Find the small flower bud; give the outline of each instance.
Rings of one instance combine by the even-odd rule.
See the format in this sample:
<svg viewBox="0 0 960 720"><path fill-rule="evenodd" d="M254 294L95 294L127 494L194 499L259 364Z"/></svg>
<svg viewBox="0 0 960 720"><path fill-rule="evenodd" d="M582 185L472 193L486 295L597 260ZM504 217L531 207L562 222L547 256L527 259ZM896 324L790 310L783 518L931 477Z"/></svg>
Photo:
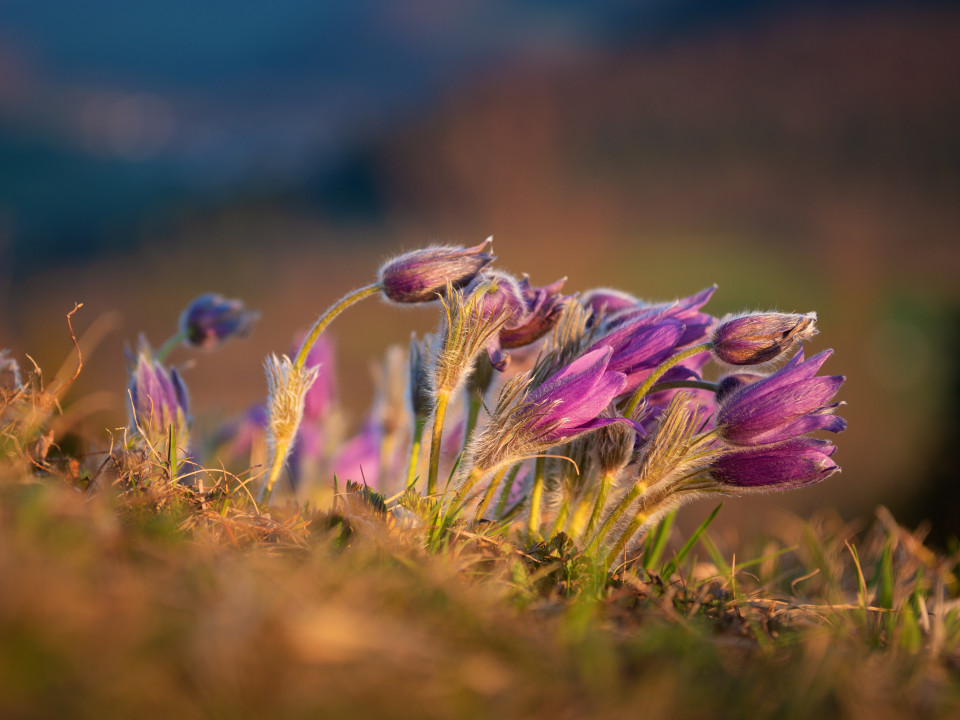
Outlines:
<svg viewBox="0 0 960 720"><path fill-rule="evenodd" d="M448 283L455 289L463 288L487 265L496 258L485 251L493 238L489 238L478 245L470 248L448 247L434 247L413 251L402 255L384 264L380 269L379 278L384 296L390 300L402 303L432 302L444 291Z"/></svg>
<svg viewBox="0 0 960 720"><path fill-rule="evenodd" d="M9 350L0 350L0 394L6 395L15 393L21 388L22 383L19 366L16 360L9 355Z"/></svg>
<svg viewBox="0 0 960 720"><path fill-rule="evenodd" d="M177 435L176 442L178 447L185 447L188 436L189 415L187 390L176 370L168 369L155 360L147 343L141 342L130 377L129 388L131 404L131 429L141 431L150 442L156 443L165 439L170 428L174 428Z"/></svg>
<svg viewBox="0 0 960 720"><path fill-rule="evenodd" d="M630 463L637 438L637 430L632 424L620 422L608 425L600 428L593 436L597 455L597 461L601 473L615 475Z"/></svg>
<svg viewBox="0 0 960 720"><path fill-rule="evenodd" d="M180 317L180 331L184 337L184 343L194 348L214 349L230 338L244 336L249 332L253 324L259 318L259 313L247 310L243 302L238 299L228 299L217 293L205 293L194 298Z"/></svg>
<svg viewBox="0 0 960 720"><path fill-rule="evenodd" d="M761 364L777 358L801 342L817 334L815 312L804 314L766 313L750 314L724 319L713 333L714 352L720 361L733 365L750 365Z"/></svg>

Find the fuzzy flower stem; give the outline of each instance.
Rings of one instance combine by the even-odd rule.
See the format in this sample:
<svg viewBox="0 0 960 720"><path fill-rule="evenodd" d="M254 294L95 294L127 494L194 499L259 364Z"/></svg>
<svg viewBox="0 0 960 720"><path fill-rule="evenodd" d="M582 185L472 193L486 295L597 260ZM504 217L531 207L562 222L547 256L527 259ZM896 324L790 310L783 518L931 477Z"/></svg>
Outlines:
<svg viewBox="0 0 960 720"><path fill-rule="evenodd" d="M544 487L545 457L537 457L535 465L533 486L531 491L530 502L530 509L528 527L531 537L538 536L541 519L541 504Z"/></svg>
<svg viewBox="0 0 960 720"><path fill-rule="evenodd" d="M631 522L620 536L616 543L607 555L605 563L607 567L612 567L630 539L640 528L643 524L647 522L650 516L645 510L641 510L636 514Z"/></svg>
<svg viewBox="0 0 960 720"><path fill-rule="evenodd" d="M475 523L480 521L489 506L496 491L510 466L504 466L502 470L496 473L492 479L476 511L474 519Z"/></svg>
<svg viewBox="0 0 960 720"><path fill-rule="evenodd" d="M556 517L551 530L551 536L554 536L560 532L565 526L570 513L570 503L568 499L564 498Z"/></svg>
<svg viewBox="0 0 960 720"><path fill-rule="evenodd" d="M414 482L422 445L422 438L425 426L426 420L422 418L417 418L414 423L412 444L405 482L405 487L410 488Z"/></svg>
<svg viewBox="0 0 960 720"><path fill-rule="evenodd" d="M310 330L294 360L293 367L295 371L301 370L306 362L310 351L317 339L325 329L343 310L365 298L378 293L382 288L381 283L374 283L351 291L327 309Z"/></svg>
<svg viewBox="0 0 960 720"><path fill-rule="evenodd" d="M164 359L172 350L176 346L187 338L187 332L178 332L166 340L164 343L154 355L154 359L158 362L162 362Z"/></svg>
<svg viewBox="0 0 960 720"><path fill-rule="evenodd" d="M497 505L495 512L495 517L501 517L504 513L509 496L521 467L521 463L516 463L507 477L506 482Z"/></svg>
<svg viewBox="0 0 960 720"><path fill-rule="evenodd" d="M479 416L483 403L483 398L479 391L474 391L469 394L468 401L468 412L465 425L464 442L464 446L468 442L477 424Z"/></svg>
<svg viewBox="0 0 960 720"><path fill-rule="evenodd" d="M290 447L288 443L278 443L274 451L272 464L266 481L261 490L259 499L259 503L264 504L268 502L272 494L273 489L282 471L283 466L289 453Z"/></svg>
<svg viewBox="0 0 960 720"><path fill-rule="evenodd" d="M592 534L598 523L601 515L606 503L612 483L613 478L611 473L605 473L601 478L592 512L584 532L584 537L588 537Z"/></svg>
<svg viewBox="0 0 960 720"><path fill-rule="evenodd" d="M655 369L650 375L637 389L624 409L624 417L631 417L642 399L647 394L657 381L661 377L671 368L684 360L711 349L713 343L707 342L686 349L669 358Z"/></svg>
<svg viewBox="0 0 960 720"><path fill-rule="evenodd" d="M594 536L587 547L586 553L593 554L602 540L610 531L616 523L629 508L632 503L641 495L646 488L645 483L636 483L621 499Z"/></svg>
<svg viewBox="0 0 960 720"><path fill-rule="evenodd" d="M449 399L449 391L441 391L437 394L432 435L427 488L427 494L432 495L436 493L443 424L446 410Z"/></svg>
<svg viewBox="0 0 960 720"><path fill-rule="evenodd" d="M691 380L689 381L678 381L662 383L657 384L650 388L650 392L657 392L666 390L687 388L692 389L698 389L710 391L716 393L719 388L719 384L706 381L697 381Z"/></svg>

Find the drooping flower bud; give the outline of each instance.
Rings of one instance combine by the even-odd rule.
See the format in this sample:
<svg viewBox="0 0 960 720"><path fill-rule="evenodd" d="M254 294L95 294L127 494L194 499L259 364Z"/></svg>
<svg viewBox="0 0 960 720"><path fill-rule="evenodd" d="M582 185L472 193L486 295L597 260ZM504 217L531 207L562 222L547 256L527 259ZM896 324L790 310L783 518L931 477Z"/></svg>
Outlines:
<svg viewBox="0 0 960 720"><path fill-rule="evenodd" d="M775 359L817 333L815 312L805 314L763 313L748 314L724 319L714 331L712 341L715 354L720 361L733 365L750 365L761 364Z"/></svg>
<svg viewBox="0 0 960 720"><path fill-rule="evenodd" d="M179 327L184 339L184 343L192 347L210 350L216 348L232 337L242 337L249 333L253 324L259 317L259 313L247 309L240 299L227 299L222 295L214 293L204 293L192 300L180 318Z"/></svg>
<svg viewBox="0 0 960 720"><path fill-rule="evenodd" d="M445 246L427 248L406 253L385 263L380 269L379 280L384 295L387 299L401 303L429 302L437 299L449 283L456 290L470 283L481 270L496 258L485 251L492 242L492 237L476 246L467 248Z"/></svg>

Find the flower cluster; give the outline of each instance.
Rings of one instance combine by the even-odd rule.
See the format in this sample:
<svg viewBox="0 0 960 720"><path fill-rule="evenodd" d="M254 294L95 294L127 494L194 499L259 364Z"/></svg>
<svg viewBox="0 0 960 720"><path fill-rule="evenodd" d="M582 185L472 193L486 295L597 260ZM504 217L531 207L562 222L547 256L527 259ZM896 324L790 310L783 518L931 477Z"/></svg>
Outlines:
<svg viewBox="0 0 960 720"><path fill-rule="evenodd" d="M527 539L563 531L588 553L609 560L633 544L662 513L704 493L734 494L795 488L818 482L837 471L833 443L810 434L844 430L834 399L845 378L818 374L832 350L806 358L801 345L817 334L815 313L755 312L717 318L705 310L717 286L668 302L650 302L608 287L564 296L565 278L543 286L489 266L494 260L488 240L473 247L433 247L406 253L382 265L374 282L351 292L332 305L305 335L296 354L267 359L268 399L231 428L236 453L268 452L260 500L266 501L285 469L299 498L316 499L315 490L336 482L361 481L389 497L406 524L416 508L440 508L460 518L469 507L475 521L525 519ZM439 303L437 331L390 350L375 372L378 387L372 407L353 438L342 434L345 423L337 405L333 345L322 335L330 322L353 303L376 294L396 303ZM144 351L131 364L132 423L154 434L188 424L185 393L178 374ZM196 299L181 318L181 334L195 347L211 347L248 330L254 318L239 302L208 294Z"/></svg>

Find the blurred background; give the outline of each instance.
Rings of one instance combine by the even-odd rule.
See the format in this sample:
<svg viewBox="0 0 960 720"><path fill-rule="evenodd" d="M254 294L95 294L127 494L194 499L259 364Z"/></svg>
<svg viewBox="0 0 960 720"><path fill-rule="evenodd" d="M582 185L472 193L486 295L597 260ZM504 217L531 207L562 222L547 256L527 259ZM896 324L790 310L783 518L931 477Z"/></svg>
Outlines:
<svg viewBox="0 0 960 720"><path fill-rule="evenodd" d="M336 297L373 277L377 264L394 253L435 241L475 244L492 233L500 266L544 283L566 275L568 292L612 285L649 299L672 299L716 282L721 288L707 309L717 314L747 309L818 310L822 332L813 349L837 348L826 370L849 376L842 393L850 429L839 439L842 474L801 493L728 502L720 518L729 532L750 532L782 507L805 513L832 505L848 518L868 518L884 503L906 524L928 519L939 542L960 533L960 490L952 452L960 430L960 10L951 3L673 0L521 1L368 0L348 3L234 0L143 4L113 0L0 2L0 343L27 365L26 352L51 376L72 351L64 315L81 300L74 326L86 336L85 368L67 400L85 402L85 428L96 436L125 423L123 346L143 331L156 346L173 332L181 307L203 290L240 297L263 315L251 337L210 355L177 350L170 360L183 366L199 422L209 427L264 397L262 359L268 351L282 351ZM356 420L370 399L369 360L383 348L437 322L435 308L400 310L372 303L353 309L334 326L345 402ZM682 513L688 523L708 507Z"/></svg>

